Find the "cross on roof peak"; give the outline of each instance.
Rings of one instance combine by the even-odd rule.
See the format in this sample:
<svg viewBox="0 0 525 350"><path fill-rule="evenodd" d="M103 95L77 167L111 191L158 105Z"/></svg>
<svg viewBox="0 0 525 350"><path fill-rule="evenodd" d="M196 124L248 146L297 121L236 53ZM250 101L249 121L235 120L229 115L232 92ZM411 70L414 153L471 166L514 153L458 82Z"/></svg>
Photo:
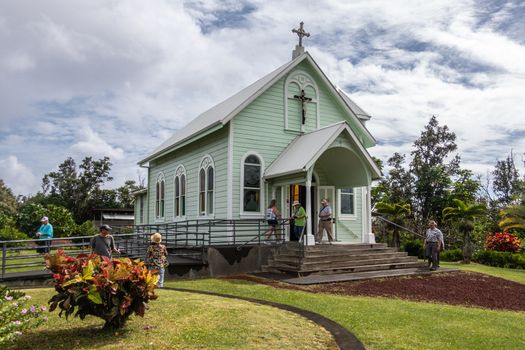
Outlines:
<svg viewBox="0 0 525 350"><path fill-rule="evenodd" d="M307 37L311 36L310 35L310 33L308 33L303 29L304 21L303 23L301 20L299 29L292 29L292 33L296 33L299 37L299 47L302 47L302 38L306 36Z"/></svg>

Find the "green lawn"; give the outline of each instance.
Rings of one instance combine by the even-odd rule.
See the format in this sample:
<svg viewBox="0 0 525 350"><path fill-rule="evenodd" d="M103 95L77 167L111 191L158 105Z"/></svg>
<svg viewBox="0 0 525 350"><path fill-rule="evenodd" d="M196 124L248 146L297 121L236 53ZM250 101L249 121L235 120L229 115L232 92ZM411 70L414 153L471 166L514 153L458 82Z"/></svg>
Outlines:
<svg viewBox="0 0 525 350"><path fill-rule="evenodd" d="M49 320L43 325L21 336L10 349L57 349L61 348L82 349L197 349L338 349L330 333L320 326L293 313L270 307L242 301L210 296L164 290L158 290L159 299L150 302L150 308L143 319L134 315L123 330L115 333L100 331L104 323L101 319L88 316L85 321L72 317L68 320L58 317L57 311L48 314ZM32 302L40 305L46 303L53 293L51 288L25 290L32 298Z"/></svg>
<svg viewBox="0 0 525 350"><path fill-rule="evenodd" d="M443 267L453 268L461 270L483 273L489 275L506 279L525 284L525 270L514 269L494 267L484 265L475 263L465 264L458 263L454 262L440 262L440 265Z"/></svg>
<svg viewBox="0 0 525 350"><path fill-rule="evenodd" d="M279 289L247 282L216 279L203 279L199 280L182 280L174 282L168 282L168 286L209 291L274 301L291 305L318 313L339 323L356 335L364 344L367 349L462 349L525 349L524 327L525 321L525 312L495 311L478 308L461 307L430 303L406 301L388 298L354 297L312 293Z"/></svg>
<svg viewBox="0 0 525 350"><path fill-rule="evenodd" d="M323 329L296 315L273 308L219 297L159 290L160 299L150 304L151 308L145 318L133 317L124 331L112 335L98 332L104 322L95 318L89 318L84 322L74 318L67 321L58 317L56 312L50 314L50 321L36 330L24 335L13 349L53 349L70 345L76 349L121 349L163 348L182 349L324 349L336 347L330 335ZM341 296L280 289L239 280L213 279L167 281L167 285L171 287L201 290L273 301L298 307L318 313L339 323L357 336L365 345L366 349L489 349L525 349L525 312L496 311L479 308L452 306L434 303L418 302L387 298ZM525 271L489 267L477 264L467 265L443 262L441 266L485 273L525 283ZM38 304L45 303L52 293L52 289L35 289L27 291Z"/></svg>

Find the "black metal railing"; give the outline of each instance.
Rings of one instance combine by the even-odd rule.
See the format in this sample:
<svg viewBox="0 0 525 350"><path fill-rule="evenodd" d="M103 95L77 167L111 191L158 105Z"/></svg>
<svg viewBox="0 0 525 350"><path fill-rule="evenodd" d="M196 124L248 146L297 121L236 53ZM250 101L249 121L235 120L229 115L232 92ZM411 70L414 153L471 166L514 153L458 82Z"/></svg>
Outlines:
<svg viewBox="0 0 525 350"><path fill-rule="evenodd" d="M265 236L269 228L265 220L257 219L242 219L240 220L190 220L172 223L145 225L138 225L134 227L134 233L121 234L117 233L113 234L117 248L121 251L122 256L127 256L133 258L142 258L150 241L150 235L158 231L162 237L162 243L166 245L168 249L175 250L179 248L192 249L201 249L202 253L206 247L215 246L234 246L239 249L248 245L259 245L264 243L277 244L285 241L285 226L290 222L285 219L278 220L274 237L268 242ZM9 275L34 271L43 271L45 267L44 253L57 251L59 249L64 249L68 255L88 254L91 252L90 243L92 236L57 238L43 240L37 239L5 241L0 241L1 253L1 280Z"/></svg>

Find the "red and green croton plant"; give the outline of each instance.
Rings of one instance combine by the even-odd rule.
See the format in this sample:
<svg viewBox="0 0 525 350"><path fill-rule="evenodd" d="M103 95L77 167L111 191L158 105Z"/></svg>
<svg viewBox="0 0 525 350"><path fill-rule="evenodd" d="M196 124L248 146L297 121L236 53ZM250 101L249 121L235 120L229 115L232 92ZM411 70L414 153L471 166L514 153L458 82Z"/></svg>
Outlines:
<svg viewBox="0 0 525 350"><path fill-rule="evenodd" d="M61 309L59 316L64 313L66 318L77 310L74 316L79 316L82 320L88 315L96 316L105 320L104 329L117 329L123 327L126 321L133 313L143 318L148 301L156 299L155 289L158 276L147 269L142 261L127 258L115 259L111 260L105 257L81 254L75 258L66 255L62 249L55 254L46 256L46 267L53 272L56 294L49 301L51 311L55 310L57 306Z"/></svg>

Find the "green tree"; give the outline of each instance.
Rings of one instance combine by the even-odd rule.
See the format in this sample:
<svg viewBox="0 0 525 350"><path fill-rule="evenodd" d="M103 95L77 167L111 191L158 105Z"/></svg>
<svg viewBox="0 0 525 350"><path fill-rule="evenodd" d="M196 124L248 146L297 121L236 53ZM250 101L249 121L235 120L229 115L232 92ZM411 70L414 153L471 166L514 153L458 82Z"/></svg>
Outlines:
<svg viewBox="0 0 525 350"><path fill-rule="evenodd" d="M92 157L86 157L78 167L73 158L68 158L58 167L58 171L49 173L44 176L42 186L44 194L48 194L52 198L56 199L56 204L60 204L71 211L76 222L83 222L91 217L91 211L95 204L93 198L93 193L100 189L101 185L113 179L109 174L111 166L108 156L98 160L93 160Z"/></svg>
<svg viewBox="0 0 525 350"><path fill-rule="evenodd" d="M405 219L411 214L410 204L391 204L383 202L378 202L380 203L376 203L375 208L376 212L380 213L385 215L389 221L393 222L395 225L392 225L393 239L392 238L393 244L396 248L400 248L400 229L397 225L402 226L405 226Z"/></svg>
<svg viewBox="0 0 525 350"><path fill-rule="evenodd" d="M504 206L511 204L516 199L523 194L525 188L524 181L520 180L520 176L514 162L512 152L505 160L496 162L495 169L492 173L494 177L493 182L493 191L497 198L496 200Z"/></svg>
<svg viewBox="0 0 525 350"><path fill-rule="evenodd" d="M453 220L457 222L459 229L463 236L463 263L469 264L472 256L472 249L471 234L474 229L474 219L485 214L486 209L483 204L468 204L459 199L452 199L456 206L444 208L442 212L444 220Z"/></svg>
<svg viewBox="0 0 525 350"><path fill-rule="evenodd" d="M372 192L372 206L379 202L398 203L402 202L405 203L410 203L410 199L412 196L412 191L414 179L413 177L405 166L405 155L402 155L396 152L393 156L388 159L387 163L389 167L389 171L385 178L379 181L379 182Z"/></svg>
<svg viewBox="0 0 525 350"><path fill-rule="evenodd" d="M500 211L500 215L501 219L498 224L503 231L516 230L521 232L525 231L525 197L521 203L509 206L505 208ZM524 236L521 233L520 236Z"/></svg>
<svg viewBox="0 0 525 350"><path fill-rule="evenodd" d="M134 204L134 196L131 194L135 191L139 189L139 187L134 180L126 180L124 185L116 189L118 201L121 208L133 208Z"/></svg>
<svg viewBox="0 0 525 350"><path fill-rule="evenodd" d="M457 147L455 142L456 136L447 126L440 126L436 117L432 116L429 122L425 127L419 138L414 143L414 149L411 153L413 158L410 164L410 171L415 178L412 203L414 212L419 220L420 225L427 222L431 218L441 221L442 210L449 202L449 190L453 182L451 177L458 173L460 160L459 154L451 157L452 153L456 151Z"/></svg>
<svg viewBox="0 0 525 350"><path fill-rule="evenodd" d="M0 179L0 213L10 216L16 216L17 205L16 198L13 193L11 189L7 187L2 179Z"/></svg>

